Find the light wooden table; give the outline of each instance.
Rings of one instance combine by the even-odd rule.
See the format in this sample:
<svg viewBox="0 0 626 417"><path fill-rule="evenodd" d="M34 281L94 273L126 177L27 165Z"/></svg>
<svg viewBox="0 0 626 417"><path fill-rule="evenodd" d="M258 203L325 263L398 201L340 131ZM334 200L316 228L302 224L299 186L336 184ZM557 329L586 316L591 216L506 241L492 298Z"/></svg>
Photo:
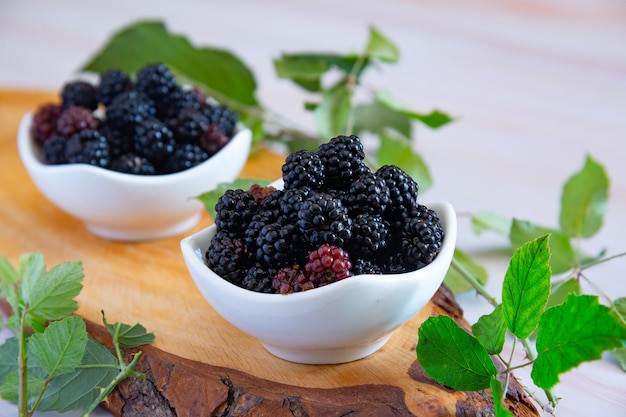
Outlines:
<svg viewBox="0 0 626 417"><path fill-rule="evenodd" d="M89 4L78 1L48 1L0 2L0 87L55 89L73 76L77 68L117 29L139 17L157 17L166 21L172 30L187 34L193 42L232 49L256 72L262 102L304 126L313 126L308 114L301 110L304 96L288 82L276 79L270 59L284 52L323 51L344 52L364 47L369 23L374 25L398 44L402 55L401 64L370 73L369 83L384 87L402 102L421 112L437 107L459 117L456 122L438 131L418 129L418 146L432 169L435 185L424 197L432 201L449 200L460 213L489 209L505 215L526 218L549 226L557 224L560 193L563 182L581 167L587 153L603 164L611 179L611 198L603 231L584 246L590 251L606 248L612 254L626 251L626 163L626 4L613 0L560 0L549 2L522 0L460 2L448 0L434 2L411 0L334 2L326 0L312 2L279 0L226 2L119 0ZM557 416L626 416L626 376L609 357L565 374L555 393L562 397ZM466 218L460 218L459 246L483 261L490 271L489 289L497 295L507 263L496 252L507 242L492 234L473 236ZM591 278L605 292L614 297L626 295L623 273L626 260L620 259L593 270ZM489 308L471 293L458 297L470 322ZM11 412L0 408L0 416Z"/></svg>

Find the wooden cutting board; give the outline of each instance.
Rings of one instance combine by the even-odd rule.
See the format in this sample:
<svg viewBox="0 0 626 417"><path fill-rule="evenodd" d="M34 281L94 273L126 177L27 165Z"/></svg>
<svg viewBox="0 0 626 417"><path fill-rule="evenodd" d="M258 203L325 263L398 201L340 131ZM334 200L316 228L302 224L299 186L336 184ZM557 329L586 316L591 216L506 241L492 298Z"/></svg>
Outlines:
<svg viewBox="0 0 626 417"><path fill-rule="evenodd" d="M15 264L22 253L36 251L44 254L48 267L67 261L82 261L85 272L84 287L78 298L79 306L78 314L88 321L90 334L104 341L100 310L104 310L110 322L141 323L156 334L156 343L142 348L144 354L137 368L148 376L145 381L130 379L121 384L104 406L115 416L344 416L473 416L493 416L493 406L489 392L468 393L458 392L438 384L426 375L416 360L415 348L419 324L432 314L447 314L467 328L452 294L442 287L422 311L393 334L389 342L375 354L360 360L340 365L301 365L279 359L266 352L258 341L233 327L213 311L196 288L186 269L179 247L181 236L144 243L123 243L106 241L89 233L80 222L67 215L48 202L31 181L22 165L17 152L16 133L21 116L46 101L58 101L55 93L0 90L0 252ZM271 180L279 178L283 157L267 151L260 151L251 156L241 176ZM508 395L508 406L516 416L537 416L536 410L517 384L511 384ZM187 234L210 225L210 217L205 213L199 225Z"/></svg>

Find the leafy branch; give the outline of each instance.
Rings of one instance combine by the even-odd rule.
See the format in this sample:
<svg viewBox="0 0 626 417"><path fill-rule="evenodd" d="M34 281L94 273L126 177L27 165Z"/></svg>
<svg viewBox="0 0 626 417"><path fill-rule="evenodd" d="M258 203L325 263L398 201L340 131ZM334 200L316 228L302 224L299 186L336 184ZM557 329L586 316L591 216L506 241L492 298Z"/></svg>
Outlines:
<svg viewBox="0 0 626 417"><path fill-rule="evenodd" d="M107 325L103 312L103 320L107 329L112 336L117 358L103 345L88 336L84 320L74 314L78 306L75 298L82 289L83 270L81 262L69 262L58 265L47 271L42 253L31 253L21 256L17 270L5 257L0 257L0 295L10 304L12 312L7 319L6 325L15 335L0 345L0 396L17 404L20 417L30 417L37 411L54 411L85 410L85 416L95 409L112 391L119 382L128 377L144 377L141 373L135 372L134 368L142 353L137 353L130 364L126 364L121 355L120 347L133 347L154 342L154 336L139 324L132 327L123 324Z"/></svg>

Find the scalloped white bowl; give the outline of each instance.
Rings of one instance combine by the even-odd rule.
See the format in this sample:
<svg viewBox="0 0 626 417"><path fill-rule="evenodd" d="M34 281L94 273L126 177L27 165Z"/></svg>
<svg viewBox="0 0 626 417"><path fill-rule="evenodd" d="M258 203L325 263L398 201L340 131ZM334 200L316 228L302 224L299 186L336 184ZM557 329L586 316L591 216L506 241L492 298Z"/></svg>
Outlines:
<svg viewBox="0 0 626 417"><path fill-rule="evenodd" d="M440 253L432 263L416 271L402 274L378 275L359 275L319 288L287 295L258 293L240 288L217 275L205 263L205 253L216 230L214 224L183 239L181 243L181 250L190 274L206 300L220 315L234 326L258 339L270 353L285 360L309 364L330 364L348 362L368 356L382 347L389 339L393 331L413 317L424 307L440 286L450 265L456 244L457 226L455 211L450 203L427 204L438 213L443 225L445 235Z"/></svg>
<svg viewBox="0 0 626 417"><path fill-rule="evenodd" d="M121 241L144 241L178 235L194 227L200 219L205 207L194 197L215 187L220 183L231 182L239 175L249 155L251 146L251 130L242 127L231 140L221 150L206 161L190 169L175 174L145 176L121 173L85 164L45 165L41 159L41 153L29 132L33 113L27 113L22 119L18 132L18 149L21 159L33 182L49 201L65 212L83 221L90 232L105 239Z"/></svg>

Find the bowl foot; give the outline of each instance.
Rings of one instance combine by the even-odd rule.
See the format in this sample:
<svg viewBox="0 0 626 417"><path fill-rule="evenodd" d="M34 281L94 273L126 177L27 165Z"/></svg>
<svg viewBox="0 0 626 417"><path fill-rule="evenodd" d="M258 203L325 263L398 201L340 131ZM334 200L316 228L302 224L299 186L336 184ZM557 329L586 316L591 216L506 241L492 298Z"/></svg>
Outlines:
<svg viewBox="0 0 626 417"><path fill-rule="evenodd" d="M124 228L122 229L106 227L90 224L86 224L87 229L92 233L107 240L132 242L135 241L143 241L152 240L169 237L181 234L194 227L200 220L202 213L198 213L177 223L165 227L151 228L140 228L136 229L130 228Z"/></svg>
<svg viewBox="0 0 626 417"><path fill-rule="evenodd" d="M263 344L266 350L275 356L288 361L305 364L336 364L349 362L366 357L380 349L389 339L391 334L387 335L370 343L346 347L321 349L294 349L286 348L264 343Z"/></svg>

